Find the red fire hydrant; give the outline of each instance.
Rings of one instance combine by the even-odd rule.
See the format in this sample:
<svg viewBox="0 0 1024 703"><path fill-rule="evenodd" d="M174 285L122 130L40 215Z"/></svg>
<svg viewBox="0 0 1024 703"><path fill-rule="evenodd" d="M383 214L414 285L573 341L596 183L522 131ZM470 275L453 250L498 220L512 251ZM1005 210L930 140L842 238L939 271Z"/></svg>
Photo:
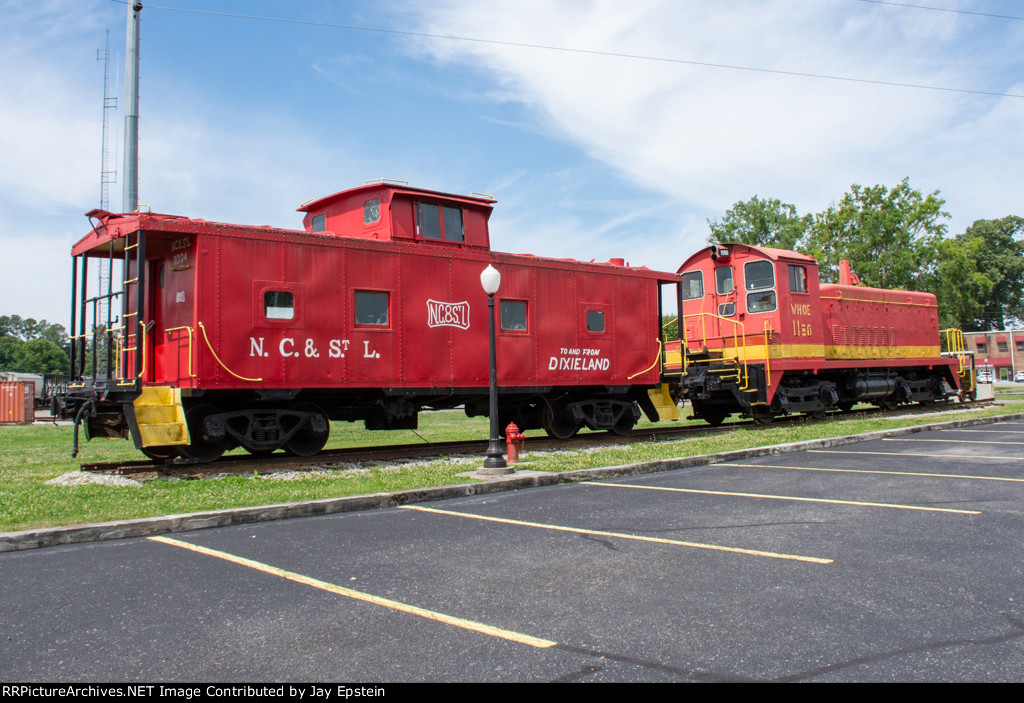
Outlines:
<svg viewBox="0 0 1024 703"><path fill-rule="evenodd" d="M508 463L515 463L519 460L519 456L525 441L525 436L514 422L511 422L507 425L505 434L507 449L507 459Z"/></svg>

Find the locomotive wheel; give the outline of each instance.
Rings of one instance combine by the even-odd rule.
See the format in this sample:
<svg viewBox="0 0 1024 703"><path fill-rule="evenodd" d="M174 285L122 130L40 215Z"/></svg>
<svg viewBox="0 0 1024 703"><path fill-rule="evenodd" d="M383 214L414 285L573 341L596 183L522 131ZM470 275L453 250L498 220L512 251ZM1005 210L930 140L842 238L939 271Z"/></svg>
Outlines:
<svg viewBox="0 0 1024 703"><path fill-rule="evenodd" d="M302 457L313 456L321 451L329 438L329 424L325 414L319 406L308 402L301 402L292 406L292 410L320 414L328 428L324 431L320 432L315 431L309 422L305 422L296 434L284 444L287 453Z"/></svg>
<svg viewBox="0 0 1024 703"><path fill-rule="evenodd" d="M548 436L556 439L565 440L574 436L580 430L580 424L575 421L568 409L568 403L563 399L546 405L543 411L543 427Z"/></svg>
<svg viewBox="0 0 1024 703"><path fill-rule="evenodd" d="M168 462L179 456L179 446L155 446L153 447L145 447L141 449L142 453L149 458L155 461L161 461Z"/></svg>
<svg viewBox="0 0 1024 703"><path fill-rule="evenodd" d="M727 415L723 413L702 413L702 419L712 427L716 427L722 424Z"/></svg>
<svg viewBox="0 0 1024 703"><path fill-rule="evenodd" d="M844 413L848 413L851 411L855 404L853 401L844 401L837 404L839 410Z"/></svg>
<svg viewBox="0 0 1024 703"><path fill-rule="evenodd" d="M763 414L758 413L751 416L755 424L762 425L768 425L772 423L774 419L774 415L769 413Z"/></svg>
<svg viewBox="0 0 1024 703"><path fill-rule="evenodd" d="M229 440L227 436L216 438L210 437L204 433L203 425L206 418L220 413L221 409L209 404L199 404L186 411L186 419L191 439L191 444L181 447L180 451L183 457L206 463L217 459L229 448Z"/></svg>

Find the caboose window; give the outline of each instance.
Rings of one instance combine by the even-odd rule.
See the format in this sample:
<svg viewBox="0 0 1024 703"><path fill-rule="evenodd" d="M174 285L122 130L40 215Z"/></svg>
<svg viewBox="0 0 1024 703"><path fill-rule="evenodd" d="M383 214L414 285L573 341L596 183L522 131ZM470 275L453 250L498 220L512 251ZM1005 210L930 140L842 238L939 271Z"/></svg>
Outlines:
<svg viewBox="0 0 1024 703"><path fill-rule="evenodd" d="M603 311L591 310L586 311L587 325L587 331L594 333L603 333L605 330L605 317Z"/></svg>
<svg viewBox="0 0 1024 703"><path fill-rule="evenodd" d="M807 281L806 270L803 266L788 265L790 292L807 293Z"/></svg>
<svg viewBox="0 0 1024 703"><path fill-rule="evenodd" d="M364 202L364 225L368 225L376 223L380 221L381 214L380 207L380 198L375 198Z"/></svg>
<svg viewBox="0 0 1024 703"><path fill-rule="evenodd" d="M294 316L294 298L293 293L284 291L266 291L264 294L264 316L268 319L292 319Z"/></svg>
<svg viewBox="0 0 1024 703"><path fill-rule="evenodd" d="M704 294L703 287L703 278L701 270L693 272L688 272L683 274L682 283L682 300L690 300L702 298Z"/></svg>
<svg viewBox="0 0 1024 703"><path fill-rule="evenodd" d="M715 270L716 291L718 295L728 295L733 293L734 288L733 275L733 271L732 267L722 267Z"/></svg>
<svg viewBox="0 0 1024 703"><path fill-rule="evenodd" d="M314 232L322 232L326 230L326 214L320 214L314 216L312 220L311 231Z"/></svg>
<svg viewBox="0 0 1024 703"><path fill-rule="evenodd" d="M443 206L444 232L444 236L447 241L451 241L460 242L464 241L464 235L462 213L461 208L450 206Z"/></svg>
<svg viewBox="0 0 1024 703"><path fill-rule="evenodd" d="M508 331L527 331L527 305L526 301L502 300L500 304L500 313L501 329Z"/></svg>
<svg viewBox="0 0 1024 703"><path fill-rule="evenodd" d="M389 310L389 296L388 292L355 291L355 306L356 314L355 321L357 325L388 326L389 322L388 316Z"/></svg>
<svg viewBox="0 0 1024 703"><path fill-rule="evenodd" d="M426 239L433 239L438 240L442 239L442 233L440 219L440 211L438 205L431 203L417 203L417 227L419 235Z"/></svg>

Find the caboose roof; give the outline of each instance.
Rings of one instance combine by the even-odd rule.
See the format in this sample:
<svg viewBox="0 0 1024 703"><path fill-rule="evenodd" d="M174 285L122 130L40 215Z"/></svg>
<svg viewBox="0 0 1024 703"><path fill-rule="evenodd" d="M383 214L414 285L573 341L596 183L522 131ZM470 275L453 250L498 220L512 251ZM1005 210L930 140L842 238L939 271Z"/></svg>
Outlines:
<svg viewBox="0 0 1024 703"><path fill-rule="evenodd" d="M382 190L386 190L392 193L405 193L413 195L424 195L456 201L479 206L493 206L497 201L492 197L487 196L459 195L433 190L414 187L404 184L374 181L354 188L348 189L306 202L296 209L300 212L309 212L316 209L320 209L335 201L363 193L368 193Z"/></svg>

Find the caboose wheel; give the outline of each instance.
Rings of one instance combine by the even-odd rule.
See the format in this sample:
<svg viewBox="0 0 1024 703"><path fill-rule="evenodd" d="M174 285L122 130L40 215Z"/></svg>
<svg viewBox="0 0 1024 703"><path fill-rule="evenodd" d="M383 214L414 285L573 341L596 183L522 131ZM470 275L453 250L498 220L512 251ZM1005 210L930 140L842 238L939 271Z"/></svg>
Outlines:
<svg viewBox="0 0 1024 703"><path fill-rule="evenodd" d="M149 458L155 461L170 461L179 456L179 446L155 446L153 447L145 447L141 449L142 453Z"/></svg>
<svg viewBox="0 0 1024 703"><path fill-rule="evenodd" d="M608 431L613 434L620 436L628 435L632 430L636 423L636 421L633 417L632 413L628 412L623 412L619 419Z"/></svg>
<svg viewBox="0 0 1024 703"><path fill-rule="evenodd" d="M543 427L548 436L556 439L565 440L574 436L580 430L580 424L576 422L568 408L568 403L564 400L558 400L544 406L542 418Z"/></svg>
<svg viewBox="0 0 1024 703"><path fill-rule="evenodd" d="M319 406L308 402L301 402L294 405L292 409L301 412L318 414L322 422L310 420L303 421L302 427L285 443L285 448L288 453L302 457L313 456L321 451L329 438L329 423L325 414ZM323 425L321 430L316 429L314 425Z"/></svg>
<svg viewBox="0 0 1024 703"><path fill-rule="evenodd" d="M181 447L180 451L183 457L203 462L211 462L217 459L227 450L229 443L227 435L223 434L218 438L207 433L205 420L209 417L221 413L221 409L209 404L200 404L186 410L186 419L191 440L191 444Z"/></svg>

